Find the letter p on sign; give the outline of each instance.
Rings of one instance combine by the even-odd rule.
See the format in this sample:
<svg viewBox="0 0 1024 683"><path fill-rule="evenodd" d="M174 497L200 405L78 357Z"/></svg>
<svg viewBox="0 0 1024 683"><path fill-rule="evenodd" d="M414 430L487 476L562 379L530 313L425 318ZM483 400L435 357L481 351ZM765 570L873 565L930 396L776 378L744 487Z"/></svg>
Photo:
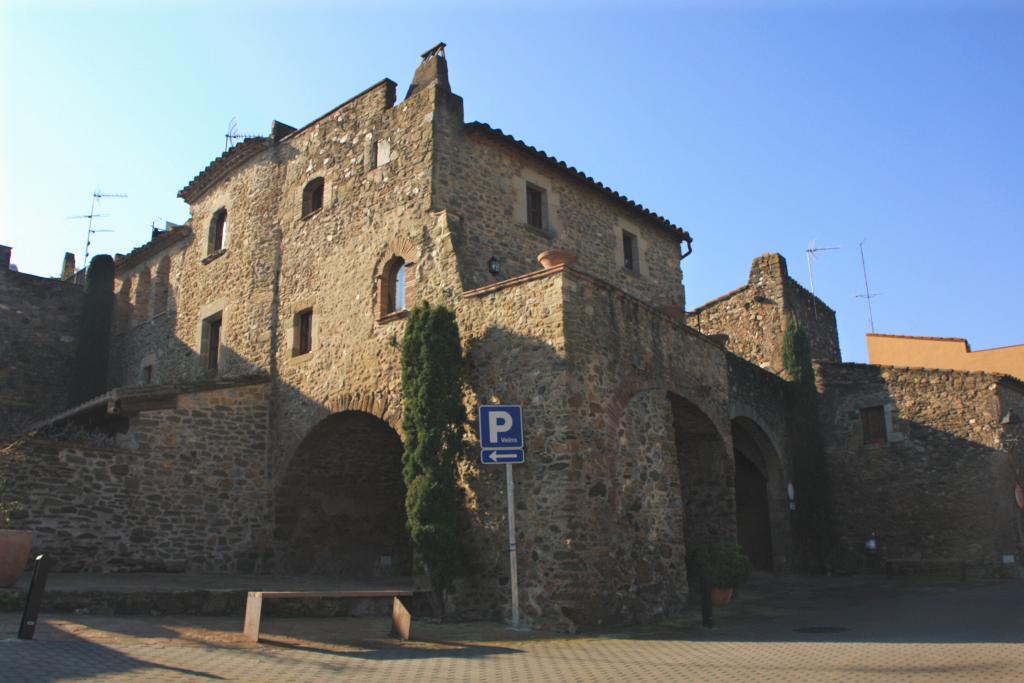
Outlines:
<svg viewBox="0 0 1024 683"><path fill-rule="evenodd" d="M522 413L520 405L493 405L491 406L481 406L479 412L479 422L481 445L484 448L518 449L523 447Z"/></svg>

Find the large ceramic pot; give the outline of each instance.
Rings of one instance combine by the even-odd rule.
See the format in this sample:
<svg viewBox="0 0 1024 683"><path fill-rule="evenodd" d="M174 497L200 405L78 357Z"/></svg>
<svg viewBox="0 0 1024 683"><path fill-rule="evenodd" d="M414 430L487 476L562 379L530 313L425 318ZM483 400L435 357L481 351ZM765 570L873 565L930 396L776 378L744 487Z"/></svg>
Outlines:
<svg viewBox="0 0 1024 683"><path fill-rule="evenodd" d="M556 249L545 251L538 255L538 260L545 269L564 264L572 264L578 259L573 253L566 250Z"/></svg>
<svg viewBox="0 0 1024 683"><path fill-rule="evenodd" d="M31 548L33 532L24 530L0 530L0 587L12 586L25 570Z"/></svg>

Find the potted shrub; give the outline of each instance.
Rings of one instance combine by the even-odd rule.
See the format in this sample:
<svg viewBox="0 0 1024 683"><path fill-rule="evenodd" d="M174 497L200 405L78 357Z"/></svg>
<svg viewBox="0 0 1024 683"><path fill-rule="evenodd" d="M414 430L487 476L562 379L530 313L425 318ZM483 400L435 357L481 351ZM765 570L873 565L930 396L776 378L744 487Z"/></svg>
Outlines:
<svg viewBox="0 0 1024 683"><path fill-rule="evenodd" d="M737 545L720 544L698 549L694 554L692 565L698 576L707 576L710 580L712 588L712 603L717 606L724 606L730 603L734 591L749 579L751 571L751 562Z"/></svg>

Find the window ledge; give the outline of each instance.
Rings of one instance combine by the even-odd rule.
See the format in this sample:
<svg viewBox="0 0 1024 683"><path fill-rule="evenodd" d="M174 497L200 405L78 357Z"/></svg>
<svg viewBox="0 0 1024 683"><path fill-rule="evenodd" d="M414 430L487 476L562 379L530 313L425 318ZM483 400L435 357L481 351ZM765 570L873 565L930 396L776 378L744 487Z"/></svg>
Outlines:
<svg viewBox="0 0 1024 683"><path fill-rule="evenodd" d="M378 318L378 323L385 324L393 321L402 319L408 315L408 309L402 309L404 310L388 313Z"/></svg>
<svg viewBox="0 0 1024 683"><path fill-rule="evenodd" d="M314 210L300 216L299 221L305 221L319 214L323 211L323 207Z"/></svg>
<svg viewBox="0 0 1024 683"><path fill-rule="evenodd" d="M550 228L542 229L535 227L527 223L520 223L518 227L536 236L549 240L549 241L554 239L556 235Z"/></svg>
<svg viewBox="0 0 1024 683"><path fill-rule="evenodd" d="M211 253L201 260L201 264L205 265L215 260L223 255L227 252L227 248L223 248Z"/></svg>
<svg viewBox="0 0 1024 683"><path fill-rule="evenodd" d="M301 354L293 355L289 357L289 363L295 365L301 364L309 361L314 355L314 350Z"/></svg>
<svg viewBox="0 0 1024 683"><path fill-rule="evenodd" d="M637 271L622 265L621 270L631 276L637 278L642 278L643 276Z"/></svg>

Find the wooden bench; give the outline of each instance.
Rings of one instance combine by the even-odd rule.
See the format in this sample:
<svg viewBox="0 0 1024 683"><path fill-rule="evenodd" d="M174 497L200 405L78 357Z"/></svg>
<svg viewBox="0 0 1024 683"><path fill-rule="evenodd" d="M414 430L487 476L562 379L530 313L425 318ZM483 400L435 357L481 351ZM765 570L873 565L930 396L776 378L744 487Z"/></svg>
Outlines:
<svg viewBox="0 0 1024 683"><path fill-rule="evenodd" d="M410 640L411 614L401 600L402 597L411 597L414 591L396 590L351 590L347 591L250 591L247 595L244 629L245 639L252 642L258 642L262 609L264 599L289 598L293 599L324 598L379 598L388 597L392 598L392 635L403 640Z"/></svg>
<svg viewBox="0 0 1024 683"><path fill-rule="evenodd" d="M896 565L946 566L955 567L959 570L959 577L962 582L967 582L967 562L959 559L935 558L884 558L886 577L891 579L896 575Z"/></svg>

